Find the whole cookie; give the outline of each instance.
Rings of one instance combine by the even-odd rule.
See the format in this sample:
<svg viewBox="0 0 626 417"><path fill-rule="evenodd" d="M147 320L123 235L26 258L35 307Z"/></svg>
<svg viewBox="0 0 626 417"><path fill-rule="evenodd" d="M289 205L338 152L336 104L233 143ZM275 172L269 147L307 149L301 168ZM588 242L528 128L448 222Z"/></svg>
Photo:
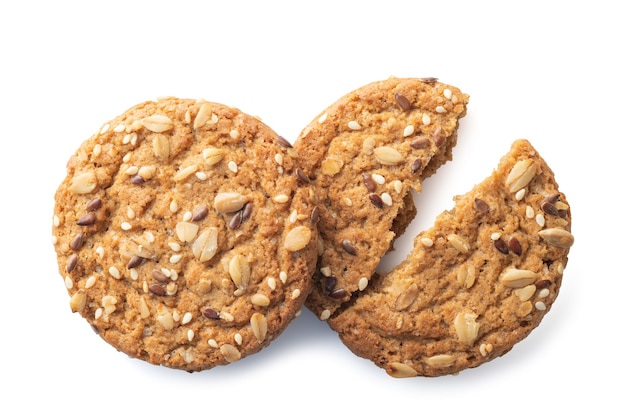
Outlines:
<svg viewBox="0 0 626 417"><path fill-rule="evenodd" d="M310 290L317 250L316 214L311 187L298 178L290 144L261 122L237 109L201 100L166 98L135 106L109 122L80 146L67 165L67 176L55 194L53 237L60 271L69 293L71 309L84 317L104 340L129 356L168 367L197 371L233 362L267 346L297 316Z"/></svg>
<svg viewBox="0 0 626 417"><path fill-rule="evenodd" d="M451 151L456 143L459 119L465 115L468 96L455 87L441 83L435 79L392 78L366 85L344 96L321 113L304 129L294 143L304 174L315 184L320 210L320 220L318 226L320 237L318 269L313 290L305 305L324 321L344 304L368 286L381 259L390 248L394 238L405 229L415 213L410 190L421 190L421 182L451 158Z"/></svg>
<svg viewBox="0 0 626 417"><path fill-rule="evenodd" d="M466 194L455 198L455 208L441 214L431 229L421 233L415 238L413 250L402 263L370 286L351 304L329 319L330 324L339 334L343 342L356 354L369 359L395 377L434 376L457 373L467 368L475 367L504 354L533 330L550 309L558 294L570 247L574 241L571 231L570 209L564 194L559 190L552 171L527 140L519 140L514 143L493 174Z"/></svg>

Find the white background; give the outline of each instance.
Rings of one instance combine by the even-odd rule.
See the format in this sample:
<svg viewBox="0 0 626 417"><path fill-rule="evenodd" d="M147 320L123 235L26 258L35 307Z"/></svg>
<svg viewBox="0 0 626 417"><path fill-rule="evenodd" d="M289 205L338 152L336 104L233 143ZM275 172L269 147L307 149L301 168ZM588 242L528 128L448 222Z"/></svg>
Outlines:
<svg viewBox="0 0 626 417"><path fill-rule="evenodd" d="M62 415L260 415L441 415L564 415L575 410L587 415L624 415L623 389L626 276L624 266L624 165L625 29L619 2L601 1L538 2L362 1L251 2L233 1L68 2L58 1L4 1L0 7L0 92L2 263L0 283L0 382L0 416L47 412ZM225 103L259 117L290 141L326 106L358 86L394 75L404 77L435 76L471 95L467 116L462 120L453 160L428 181L417 200L420 212L411 233L429 227L437 213L452 206L452 195L463 193L490 174L515 138L527 137L550 164L572 207L574 243L559 297L539 328L504 357L456 376L395 380L372 364L351 354L328 327L306 311L267 349L238 363L195 374L161 368L126 358L97 337L82 318L71 312L50 239L54 191L64 176L66 160L101 124L137 103L165 95L199 98ZM405 239L396 256L407 252Z"/></svg>

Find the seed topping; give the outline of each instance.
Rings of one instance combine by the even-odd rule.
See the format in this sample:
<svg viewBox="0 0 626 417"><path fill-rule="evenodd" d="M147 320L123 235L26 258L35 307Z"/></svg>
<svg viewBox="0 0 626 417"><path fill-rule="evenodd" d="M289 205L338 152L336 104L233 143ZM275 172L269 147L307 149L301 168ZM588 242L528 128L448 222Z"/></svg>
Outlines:
<svg viewBox="0 0 626 417"><path fill-rule="evenodd" d="M222 192L217 194L214 200L214 206L217 211L223 213L232 213L236 212L242 208L247 201L247 198L241 194L236 192Z"/></svg>
<svg viewBox="0 0 626 417"><path fill-rule="evenodd" d="M400 311L404 310L410 306L416 299L419 291L417 284L414 283L409 286L409 288L404 291L397 297L395 301L394 308L396 311Z"/></svg>
<svg viewBox="0 0 626 417"><path fill-rule="evenodd" d="M540 275L532 271L514 268L510 268L503 273L500 277L500 280L504 286L511 288L521 288L534 283Z"/></svg>
<svg viewBox="0 0 626 417"><path fill-rule="evenodd" d="M357 250L352 241L348 239L344 239L341 244L343 249L349 254L355 256L357 255Z"/></svg>
<svg viewBox="0 0 626 417"><path fill-rule="evenodd" d="M386 370L387 374L395 378L408 378L417 376L418 372L410 366L400 362L391 362Z"/></svg>
<svg viewBox="0 0 626 417"><path fill-rule="evenodd" d="M472 346L478 335L479 325L476 321L477 315L472 312L462 312L457 314L454 321L454 325L457 336L460 341L468 346Z"/></svg>
<svg viewBox="0 0 626 417"><path fill-rule="evenodd" d="M297 226L288 232L285 238L284 247L288 250L292 252L298 251L306 247L310 241L312 236L312 230L305 226Z"/></svg>
<svg viewBox="0 0 626 417"><path fill-rule="evenodd" d="M92 172L84 172L86 173L81 173L75 176L71 179L70 184L68 188L69 191L75 194L86 194L90 193L96 189L97 183L96 175Z"/></svg>
<svg viewBox="0 0 626 417"><path fill-rule="evenodd" d="M374 193L370 193L369 196L369 198L372 204L376 207L381 209L384 208L384 203L382 199L379 195Z"/></svg>
<svg viewBox="0 0 626 417"><path fill-rule="evenodd" d="M505 181L505 185L511 193L515 193L526 186L532 180L536 173L537 166L531 159L525 159L517 162L511 170Z"/></svg>
<svg viewBox="0 0 626 417"><path fill-rule="evenodd" d="M395 93L394 96L396 103L403 111L407 111L411 109L412 106L411 103L407 97L399 93Z"/></svg>
<svg viewBox="0 0 626 417"><path fill-rule="evenodd" d="M374 149L374 156L376 160L380 163L384 165L392 166L397 165L404 161L404 158L400 152L393 148L388 146L381 146Z"/></svg>
<svg viewBox="0 0 626 417"><path fill-rule="evenodd" d="M254 313L251 317L250 322L251 328L255 337L259 342L263 342L266 338L268 329L266 317L260 313Z"/></svg>
<svg viewBox="0 0 626 417"><path fill-rule="evenodd" d="M216 253L218 248L218 237L219 229L216 227L210 227L203 230L194 242L192 246L192 254L201 262L206 262L212 259Z"/></svg>
<svg viewBox="0 0 626 417"><path fill-rule="evenodd" d="M87 203L86 208L87 211L90 212L96 211L101 208L102 204L102 200L99 198L94 198Z"/></svg>
<svg viewBox="0 0 626 417"><path fill-rule="evenodd" d="M538 232L539 236L543 239L548 243L555 246L563 248L568 248L572 246L574 242L574 236L569 232L561 228L548 228Z"/></svg>
<svg viewBox="0 0 626 417"><path fill-rule="evenodd" d="M143 118L140 123L146 128L152 132L159 133L167 131L173 128L173 121L168 117L164 115L154 115Z"/></svg>

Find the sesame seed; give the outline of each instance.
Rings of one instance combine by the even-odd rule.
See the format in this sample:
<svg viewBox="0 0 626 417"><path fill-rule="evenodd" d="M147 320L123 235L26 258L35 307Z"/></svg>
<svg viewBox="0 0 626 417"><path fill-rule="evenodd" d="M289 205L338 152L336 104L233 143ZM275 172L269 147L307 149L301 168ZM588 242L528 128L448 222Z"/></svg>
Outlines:
<svg viewBox="0 0 626 417"><path fill-rule="evenodd" d="M526 217L529 218L529 219L534 217L534 210L531 206L527 206L526 209Z"/></svg>
<svg viewBox="0 0 626 417"><path fill-rule="evenodd" d="M183 221L188 222L192 219L193 215L194 214L190 211L186 211L183 216Z"/></svg>
<svg viewBox="0 0 626 417"><path fill-rule="evenodd" d="M379 174L372 174L371 177L377 184L382 185L385 183L385 177Z"/></svg>
<svg viewBox="0 0 626 417"><path fill-rule="evenodd" d="M228 169L234 173L237 173L238 169L237 163L233 161L229 161L228 164Z"/></svg>
<svg viewBox="0 0 626 417"><path fill-rule="evenodd" d="M183 316L181 324L187 324L191 321L193 317L191 313L190 312L186 312Z"/></svg>
<svg viewBox="0 0 626 417"><path fill-rule="evenodd" d="M121 277L121 275L119 271L115 266L111 266L108 271L109 271L109 274L116 279L120 279Z"/></svg>
<svg viewBox="0 0 626 417"><path fill-rule="evenodd" d="M289 201L289 197L285 194L279 194L273 198L274 201L278 203L285 203Z"/></svg>
<svg viewBox="0 0 626 417"><path fill-rule="evenodd" d="M425 125L429 125L431 123L431 119L429 115L427 114L423 114L422 117L422 124Z"/></svg>
<svg viewBox="0 0 626 417"><path fill-rule="evenodd" d="M176 213L178 210L178 203L174 200L173 200L170 202L169 209L172 213Z"/></svg>
<svg viewBox="0 0 626 417"><path fill-rule="evenodd" d="M125 126L123 124L119 124L112 130L116 133L120 133L124 131L125 130Z"/></svg>
<svg viewBox="0 0 626 417"><path fill-rule="evenodd" d="M134 219L135 217L135 212L131 207L127 207L127 214L126 214L128 219Z"/></svg>
<svg viewBox="0 0 626 417"><path fill-rule="evenodd" d="M452 95L452 93L450 89L447 88L443 90L443 94L446 99L451 99Z"/></svg>
<svg viewBox="0 0 626 417"><path fill-rule="evenodd" d="M542 288L538 294L538 297L541 298L546 298L548 296L550 292L548 288Z"/></svg>
<svg viewBox="0 0 626 417"><path fill-rule="evenodd" d="M168 246L174 251L177 252L181 250L181 245L177 242L168 242Z"/></svg>
<svg viewBox="0 0 626 417"><path fill-rule="evenodd" d="M545 225L545 217L543 216L544 215L540 213L536 215L535 219L537 223L540 227L544 227Z"/></svg>
<svg viewBox="0 0 626 417"><path fill-rule="evenodd" d="M426 247L432 247L434 243L433 240L427 237L423 237L421 240L422 245Z"/></svg>
<svg viewBox="0 0 626 417"><path fill-rule="evenodd" d="M96 144L93 149L92 151L93 155L97 157L98 156L101 154L101 149L102 149L100 144Z"/></svg>
<svg viewBox="0 0 626 417"><path fill-rule="evenodd" d="M106 133L109 130L110 126L108 123L106 124L104 124L100 130L100 132L98 133L102 134Z"/></svg>
<svg viewBox="0 0 626 417"><path fill-rule="evenodd" d="M399 180L393 180L391 184L393 188L396 193L401 193L402 191L402 182Z"/></svg>
<svg viewBox="0 0 626 417"><path fill-rule="evenodd" d="M285 284L287 281L287 273L285 271L281 271L279 274L279 278L282 283Z"/></svg>
<svg viewBox="0 0 626 417"><path fill-rule="evenodd" d="M139 278L139 274L137 270L133 268L133 269L130 270L130 276L133 281L135 281Z"/></svg>
<svg viewBox="0 0 626 417"><path fill-rule="evenodd" d="M199 180L204 181L208 179L208 175L204 172L196 172L195 176L199 179Z"/></svg>
<svg viewBox="0 0 626 417"><path fill-rule="evenodd" d="M323 311L322 312L319 317L321 321L327 320L330 316L331 312L327 309Z"/></svg>
<svg viewBox="0 0 626 417"><path fill-rule="evenodd" d="M128 153L124 155L123 160L124 163L128 163L130 160L132 156L132 152L128 152Z"/></svg>
<svg viewBox="0 0 626 417"><path fill-rule="evenodd" d="M276 282L275 278L271 277L270 276L267 280L268 287L273 291L276 287Z"/></svg>
<svg viewBox="0 0 626 417"><path fill-rule="evenodd" d="M99 258L102 259L104 255L104 248L100 246L95 249L97 250L95 250L98 255Z"/></svg>
<svg viewBox="0 0 626 417"><path fill-rule="evenodd" d="M358 287L360 291L363 291L367 286L369 282L369 281L367 277L361 277L358 283Z"/></svg>
<svg viewBox="0 0 626 417"><path fill-rule="evenodd" d="M353 120L348 122L348 128L352 130L360 130L361 128L361 126L357 121Z"/></svg>
<svg viewBox="0 0 626 417"><path fill-rule="evenodd" d="M100 318L101 317L103 313L103 309L102 308L97 308L94 314L94 317L96 320Z"/></svg>
<svg viewBox="0 0 626 417"><path fill-rule="evenodd" d="M296 289L292 292L291 299L293 300L297 299L300 295L301 294L301 290L300 289Z"/></svg>
<svg viewBox="0 0 626 417"><path fill-rule="evenodd" d="M330 267L326 266L321 268L320 267L320 271L324 276L328 277L332 275L332 271L331 271Z"/></svg>
<svg viewBox="0 0 626 417"><path fill-rule="evenodd" d="M86 280L85 285L85 289L88 289L94 286L97 280L96 276L94 275L92 275Z"/></svg>
<svg viewBox="0 0 626 417"><path fill-rule="evenodd" d="M349 207L351 207L353 204L352 200L348 197L343 197L344 204Z"/></svg>
<svg viewBox="0 0 626 417"><path fill-rule="evenodd" d="M208 345L211 347L216 348L218 348L218 344L215 339L209 339L208 341Z"/></svg>
<svg viewBox="0 0 626 417"><path fill-rule="evenodd" d="M525 188L521 188L515 195L515 197L517 201L521 201L524 197L526 193L526 189Z"/></svg>
<svg viewBox="0 0 626 417"><path fill-rule="evenodd" d="M293 224L294 223L297 221L298 217L298 215L297 210L294 209L291 213L289 217L289 222Z"/></svg>
<svg viewBox="0 0 626 417"><path fill-rule="evenodd" d="M275 162L279 165L282 165L283 163L283 155L279 153L276 153L274 157Z"/></svg>
<svg viewBox="0 0 626 417"><path fill-rule="evenodd" d="M385 205L391 206L393 202L391 195L385 192L381 194L381 199Z"/></svg>
<svg viewBox="0 0 626 417"><path fill-rule="evenodd" d="M240 137L240 132L238 130L234 129L230 131L229 134L231 138L232 139L236 140L237 139Z"/></svg>
<svg viewBox="0 0 626 417"><path fill-rule="evenodd" d="M53 224L56 228L57 227L60 225L60 220L58 216L56 215L54 215L53 218Z"/></svg>
<svg viewBox="0 0 626 417"><path fill-rule="evenodd" d="M537 301L535 304L535 308L540 311L542 311L546 310L546 307L545 303L541 301Z"/></svg>
<svg viewBox="0 0 626 417"><path fill-rule="evenodd" d="M169 263L175 264L179 262L182 258L182 255L180 254L174 254L176 255L172 255L169 260L171 262Z"/></svg>
<svg viewBox="0 0 626 417"><path fill-rule="evenodd" d="M69 289L73 288L73 282L71 278L72 277L66 276L65 279L65 285L67 289Z"/></svg>
<svg viewBox="0 0 626 417"><path fill-rule="evenodd" d="M189 329L187 333L187 337L189 342L191 342L193 339L195 335L194 331L191 329Z"/></svg>
<svg viewBox="0 0 626 417"><path fill-rule="evenodd" d="M121 225L121 229L127 231L132 229L132 225L128 222L122 222Z"/></svg>
<svg viewBox="0 0 626 417"><path fill-rule="evenodd" d="M405 127L403 132L403 136L406 137L410 136L414 133L415 129L413 125L409 125Z"/></svg>
<svg viewBox="0 0 626 417"><path fill-rule="evenodd" d="M320 124L325 122L327 118L328 114L326 113L325 113L321 115L318 120L318 124L319 122Z"/></svg>
<svg viewBox="0 0 626 417"><path fill-rule="evenodd" d="M243 339L240 333L236 333L234 336L234 340L237 345L241 345L243 341Z"/></svg>
<svg viewBox="0 0 626 417"><path fill-rule="evenodd" d="M436 112L439 113L446 113L447 111L444 106L437 106L436 108Z"/></svg>
<svg viewBox="0 0 626 417"><path fill-rule="evenodd" d="M501 235L501 233L497 232L495 232L491 234L491 240L495 241L499 239L500 239Z"/></svg>

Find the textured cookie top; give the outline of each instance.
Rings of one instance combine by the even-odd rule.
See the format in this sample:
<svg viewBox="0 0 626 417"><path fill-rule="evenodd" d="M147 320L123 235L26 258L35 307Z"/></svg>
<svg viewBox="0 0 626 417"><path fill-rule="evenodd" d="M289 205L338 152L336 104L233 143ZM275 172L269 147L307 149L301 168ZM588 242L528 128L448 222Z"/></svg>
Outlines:
<svg viewBox="0 0 626 417"><path fill-rule="evenodd" d="M401 216L408 201L407 213L415 213L410 194L411 189L420 190L422 180L433 173L442 164L451 158L451 149L456 144L458 121L465 114L468 97L456 88L439 82L435 79L409 79L392 78L364 86L344 96L325 110L306 127L294 143L304 173L315 183L320 206L320 254L314 288L306 304L320 319L327 319L355 294L367 287L381 258L389 249L396 232L404 230L411 217Z"/></svg>
<svg viewBox="0 0 626 417"><path fill-rule="evenodd" d="M231 107L203 101L168 98L138 105L104 125L99 132L82 144L67 164L67 176L55 194L53 237L62 276L71 298L70 308L85 317L105 340L128 355L156 364L193 371L233 362L264 347L285 328L301 308L309 292L317 249L316 215L311 187L298 177L290 145L260 121Z"/></svg>
<svg viewBox="0 0 626 417"><path fill-rule="evenodd" d="M455 199L455 208L439 215L434 226L415 237L413 250L401 264L370 286L340 314L329 319L330 326L338 331L345 344L358 355L372 360L394 377L433 376L456 373L464 369L477 366L507 352L538 325L557 297L569 249L575 240L570 231L570 209L564 194L559 191L552 172L541 157L525 139L515 142L492 175L468 193Z"/></svg>

